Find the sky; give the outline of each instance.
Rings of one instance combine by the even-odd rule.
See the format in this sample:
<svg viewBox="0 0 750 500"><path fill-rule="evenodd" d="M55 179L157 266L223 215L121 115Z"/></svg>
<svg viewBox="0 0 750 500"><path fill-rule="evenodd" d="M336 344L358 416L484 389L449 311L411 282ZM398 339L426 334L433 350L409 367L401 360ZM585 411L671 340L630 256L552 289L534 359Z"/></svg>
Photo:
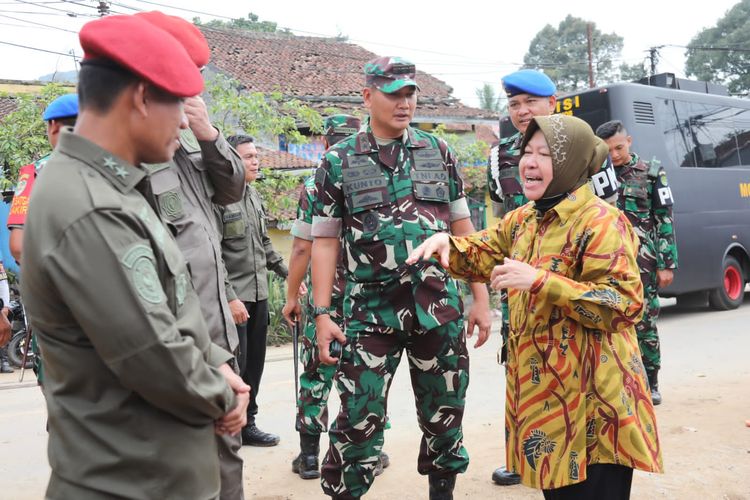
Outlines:
<svg viewBox="0 0 750 500"><path fill-rule="evenodd" d="M273 21L299 35L310 36L347 36L350 41L380 55L398 55L412 60L421 69L448 83L454 90L453 95L469 106L479 106L475 91L488 82L499 94L501 77L519 68L534 36L548 23L555 27L569 14L595 23L597 29L624 37L624 45L620 61L632 64L645 60L649 47L662 45L657 72L671 72L684 77L684 47L700 30L714 25L738 0L712 0L693 7L683 0L633 0L605 3L600 0L536 0L529 2L462 0L457 2L382 0L367 3L335 0L320 2L303 1L155 0L120 0L109 2L114 13L132 13L138 10L159 10L191 20L195 15L203 20L243 17L252 11L262 20ZM0 0L0 79L30 80L49 73L75 69L71 53L82 55L76 34L82 25L97 17L97 0ZM13 46L7 43L51 51L57 54Z"/></svg>

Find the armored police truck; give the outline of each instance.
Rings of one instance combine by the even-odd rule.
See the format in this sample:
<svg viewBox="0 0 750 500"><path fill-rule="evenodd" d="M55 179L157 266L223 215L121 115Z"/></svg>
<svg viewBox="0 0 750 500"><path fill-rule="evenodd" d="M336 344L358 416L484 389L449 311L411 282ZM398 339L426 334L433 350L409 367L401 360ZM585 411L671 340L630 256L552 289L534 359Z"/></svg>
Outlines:
<svg viewBox="0 0 750 500"><path fill-rule="evenodd" d="M662 296L694 300L708 294L709 304L715 309L734 309L742 303L746 284L750 279L750 100L730 97L725 87L708 83L680 79L669 73L653 76L640 82L615 84L559 96L556 112L570 114L586 120L594 130L605 121L620 119L633 139L632 150L645 160L659 159L666 170L674 201L674 222L679 258L679 265L673 284L658 292Z"/></svg>

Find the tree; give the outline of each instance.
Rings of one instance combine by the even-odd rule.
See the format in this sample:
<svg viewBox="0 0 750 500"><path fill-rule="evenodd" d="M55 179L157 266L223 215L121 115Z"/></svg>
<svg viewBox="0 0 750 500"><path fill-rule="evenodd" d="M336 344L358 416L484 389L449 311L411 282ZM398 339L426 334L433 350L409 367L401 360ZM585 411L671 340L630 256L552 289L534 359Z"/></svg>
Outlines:
<svg viewBox="0 0 750 500"><path fill-rule="evenodd" d="M639 64L628 65L627 63L622 63L619 68L621 81L637 81L649 75L643 63Z"/></svg>
<svg viewBox="0 0 750 500"><path fill-rule="evenodd" d="M19 168L38 159L51 150L46 134L46 125L42 118L43 111L50 102L59 96L72 90L56 83L50 83L43 87L40 94L20 94L15 96L17 105L16 109L4 117L0 125L0 161L4 170L0 178L0 189L4 190L15 184Z"/></svg>
<svg viewBox="0 0 750 500"><path fill-rule="evenodd" d="M251 12L247 16L247 18L238 18L225 21L214 19L207 22L203 23L199 17L193 17L193 23L199 26L204 26L209 28L228 29L234 29L258 32L281 33L292 34L289 30L285 28L279 29L277 23L269 21L259 21L259 16Z"/></svg>
<svg viewBox="0 0 750 500"><path fill-rule="evenodd" d="M479 105L480 109L497 112L499 109L499 97L495 93L494 88L486 82L482 87L475 90L476 95L479 101Z"/></svg>
<svg viewBox="0 0 750 500"><path fill-rule="evenodd" d="M207 81L206 87L208 107L212 118L212 123L228 136L240 129L253 137L279 138L282 134L288 143L304 143L308 141L307 137L300 132L299 128L309 128L312 133L323 134L323 118L318 112L297 99L288 99L280 92L263 93L243 91L241 83L222 74L218 74ZM298 189L303 180L299 176L264 169L264 181L257 183L256 187L264 201L270 219L277 223L284 223L294 218L296 205L298 198Z"/></svg>
<svg viewBox="0 0 750 500"><path fill-rule="evenodd" d="M747 93L750 89L750 20L750 0L742 0L733 7L717 22L716 26L702 30L691 40L688 47L685 71L687 76L693 76L699 79L719 83L726 85L731 93Z"/></svg>
<svg viewBox="0 0 750 500"><path fill-rule="evenodd" d="M532 40L528 51L524 58L524 67L543 69L563 92L588 87L588 46L587 25L591 23L594 82L597 85L617 80L617 72L613 66L613 61L619 57L623 46L623 39L614 33L606 34L597 29L593 23L569 15L555 28L548 23Z"/></svg>
<svg viewBox="0 0 750 500"><path fill-rule="evenodd" d="M280 92L263 93L243 91L239 82L222 74L218 74L207 82L208 106L215 124L220 130L234 132L233 128L241 129L251 136L277 137L284 134L288 143L304 143L308 139L299 132L299 128L309 128L312 132L320 134L323 132L323 118L318 112L297 99L288 99Z"/></svg>

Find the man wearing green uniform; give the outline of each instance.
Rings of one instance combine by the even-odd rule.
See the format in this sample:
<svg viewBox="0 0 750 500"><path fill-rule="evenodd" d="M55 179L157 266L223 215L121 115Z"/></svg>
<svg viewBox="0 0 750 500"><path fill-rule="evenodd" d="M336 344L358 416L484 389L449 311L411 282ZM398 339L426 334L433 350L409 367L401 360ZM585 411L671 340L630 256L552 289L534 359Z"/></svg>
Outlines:
<svg viewBox="0 0 750 500"><path fill-rule="evenodd" d="M325 154L315 176L316 204L314 208L312 266L317 339L322 363L340 362L336 378L342 408L329 433L330 445L322 467L322 484L325 494L340 499L360 498L368 491L383 443L388 389L405 348L408 358L420 427L423 433L417 469L429 477L431 499L451 499L457 473L465 472L469 457L462 443L462 417L469 377L462 304L456 283L434 260L407 266L408 254L429 236L441 231L468 235L473 229L454 153L438 138L409 126L418 101L415 65L398 57L380 57L365 64L366 87L362 96L371 116L367 128L333 146ZM346 270L344 312L345 336L330 316L332 286L342 237ZM473 284L474 304L468 318L468 336L479 326L478 346L486 340L490 325L487 289L482 284ZM340 360L330 357L329 344L334 338L344 344Z"/></svg>
<svg viewBox="0 0 750 500"><path fill-rule="evenodd" d="M190 279L198 295L201 312L206 323L212 342L231 353L236 353L239 342L225 294L226 271L222 262L220 240L213 204L230 204L242 198L244 173L239 156L210 121L205 103L199 95L185 99L184 110L189 126L179 132L179 145L170 162L148 166L149 178L146 195L149 202L173 235L190 269ZM210 51L203 35L193 24L181 18L154 11L134 14L174 35L183 46L197 67L202 68L208 63ZM239 453L241 446L240 435L217 435L220 465L222 500L244 500L243 483L243 461ZM235 359L230 363L235 373L240 373Z"/></svg>
<svg viewBox="0 0 750 500"><path fill-rule="evenodd" d="M45 391L49 420L49 459L52 470L46 499L141 498L217 498L220 487L219 464L215 434L238 434L244 422L249 389L227 364L233 355L211 342L186 263L171 234L142 195L147 188L146 171L136 165L169 161L178 146L179 130L187 127L182 98L199 94L204 85L197 67L175 36L136 16L110 16L85 24L79 35L84 57L79 77L80 115L74 132L63 132L57 148L34 189L24 236L22 293L44 355Z"/></svg>
<svg viewBox="0 0 750 500"><path fill-rule="evenodd" d="M310 292L305 302L304 331L300 352L303 368L299 378L300 389L298 394L296 428L300 435L300 453L292 462L292 470L305 480L320 477L318 462L320 434L328 430L328 416L327 405L335 371L335 366L321 363L317 351L315 325L312 314L313 301ZM310 276L308 272L312 246L313 207L316 199L314 177L309 177L305 182L299 201L296 219L291 231L294 237L292 247L287 285L287 301L282 312L291 327L300 320L302 311L299 299L299 288L304 278L308 290L312 289ZM356 117L345 115L332 115L324 121L324 137L326 149L358 131L362 122ZM345 270L343 266L343 253L339 253L331 303L331 317L343 330L343 299ZM378 476L389 463L389 457L382 451L373 475Z"/></svg>
<svg viewBox="0 0 750 500"><path fill-rule="evenodd" d="M248 407L247 424L241 435L243 445L256 446L276 446L280 439L278 435L262 431L255 423L258 410L257 397L265 364L267 333L269 321L268 296L268 278L267 271L271 270L284 280L287 275L287 269L280 254L274 250L267 232L266 215L260 195L252 185L259 175L259 162L256 148L251 137L240 135L228 137L228 142L236 149L243 163L245 193L241 201L223 207L218 206L222 234L221 249L228 276L226 294L238 333L240 347L238 356L241 376L251 388L251 399Z"/></svg>
<svg viewBox="0 0 750 500"><path fill-rule="evenodd" d="M653 404L658 405L662 400L658 385L658 374L661 365L660 346L656 322L660 310L658 290L667 286L673 281L673 270L677 268L678 260L672 216L673 199L664 168L656 159L646 162L642 161L637 154L631 152L632 138L619 120L611 120L597 128L596 134L607 143L620 187L617 207L626 214L640 240L640 244L637 259L644 290L644 309L641 321L635 326L643 362L648 377Z"/></svg>

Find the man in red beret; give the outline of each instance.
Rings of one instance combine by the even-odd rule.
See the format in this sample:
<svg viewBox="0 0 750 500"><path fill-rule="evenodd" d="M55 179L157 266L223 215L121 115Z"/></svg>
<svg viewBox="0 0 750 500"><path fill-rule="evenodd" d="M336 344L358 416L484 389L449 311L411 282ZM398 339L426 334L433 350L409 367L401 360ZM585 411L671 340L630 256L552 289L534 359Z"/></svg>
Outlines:
<svg viewBox="0 0 750 500"><path fill-rule="evenodd" d="M180 146L180 131L188 127L182 99L198 94L204 88L200 72L182 44L170 33L136 16L112 16L87 23L78 35L85 53L79 77L80 114L74 132L63 132L45 174L37 179L28 214L24 244L23 295L44 356L45 390L49 419L48 455L52 471L46 494L48 499L121 498L216 498L221 490L216 434L237 434L245 423L249 389L229 366L233 355L211 341L185 259L171 235L147 200L146 172L139 164L168 162Z"/></svg>
<svg viewBox="0 0 750 500"><path fill-rule="evenodd" d="M191 268L191 280L200 300L201 310L212 341L229 352L237 353L239 345L238 333L227 298L226 271L222 260L221 237L217 230L213 203L224 207L242 199L245 185L242 160L217 129L211 125L205 103L198 95L185 99L185 111L189 127L180 132L179 147L169 163L148 166L150 173L150 187L153 194L152 205L175 237L177 244ZM136 14L136 16L172 34L184 47L196 66L201 68L207 64L210 53L204 37L198 28L181 18L154 11ZM221 468L221 500L243 500L243 461L238 452L243 444L240 436L223 435L219 437L219 452ZM238 374L239 364L233 359L232 366Z"/></svg>

